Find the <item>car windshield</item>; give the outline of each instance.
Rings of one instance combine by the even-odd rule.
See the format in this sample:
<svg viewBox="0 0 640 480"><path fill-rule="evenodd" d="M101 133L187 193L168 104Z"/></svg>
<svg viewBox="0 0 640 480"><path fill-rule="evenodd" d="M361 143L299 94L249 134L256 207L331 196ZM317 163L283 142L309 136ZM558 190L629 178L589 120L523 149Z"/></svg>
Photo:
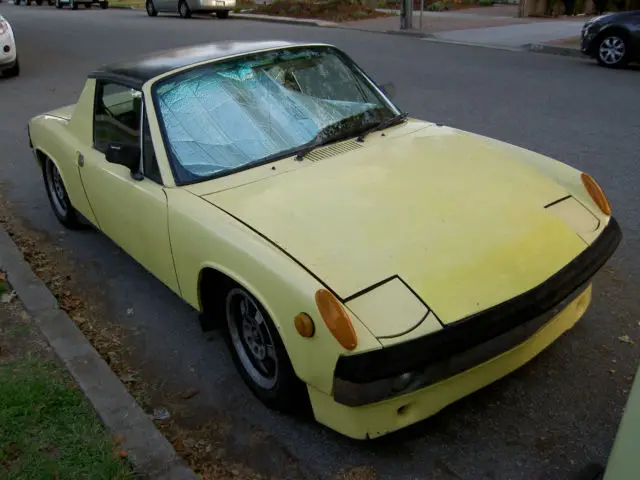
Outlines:
<svg viewBox="0 0 640 480"><path fill-rule="evenodd" d="M299 47L260 53L195 67L167 77L154 85L152 93L166 148L179 184L191 183L226 174L294 154L305 147L355 135L397 115L398 111L372 84L350 60L339 51L330 47Z"/></svg>

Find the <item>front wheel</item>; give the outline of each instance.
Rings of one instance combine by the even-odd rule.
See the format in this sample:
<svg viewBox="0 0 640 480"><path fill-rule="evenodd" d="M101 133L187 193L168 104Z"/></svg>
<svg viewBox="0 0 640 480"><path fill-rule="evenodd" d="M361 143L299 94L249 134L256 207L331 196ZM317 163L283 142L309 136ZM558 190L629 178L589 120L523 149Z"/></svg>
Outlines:
<svg viewBox="0 0 640 480"><path fill-rule="evenodd" d="M217 11L216 14L217 18L221 19L225 19L229 17L229 11L227 10L225 11Z"/></svg>
<svg viewBox="0 0 640 480"><path fill-rule="evenodd" d="M191 11L188 5L185 0L181 0L178 7L180 17L185 18L190 18L191 16Z"/></svg>
<svg viewBox="0 0 640 480"><path fill-rule="evenodd" d="M73 207L68 196L62 177L57 167L51 159L47 158L44 163L43 168L43 174L46 192L55 215L62 224L68 228L73 229L77 229L83 227L78 218L77 212Z"/></svg>
<svg viewBox="0 0 640 480"><path fill-rule="evenodd" d="M287 353L273 322L265 310L249 292L238 286L233 286L227 294L225 304L226 328L224 329L225 339L233 357L234 363L244 381L254 394L268 407L285 412L295 412L305 405L305 401L301 399L305 393L304 385L295 374Z"/></svg>
<svg viewBox="0 0 640 480"><path fill-rule="evenodd" d="M616 33L612 34L606 34L603 36L598 44L597 55L597 61L602 66L610 68L619 68L628 64L630 56L630 46L627 38L621 35Z"/></svg>
<svg viewBox="0 0 640 480"><path fill-rule="evenodd" d="M146 9L148 16L155 17L158 13L153 3L153 0L147 0L146 3Z"/></svg>
<svg viewBox="0 0 640 480"><path fill-rule="evenodd" d="M8 78L10 77L14 77L19 76L20 72L19 58L16 58L15 64L10 68L3 71L2 74L3 76Z"/></svg>

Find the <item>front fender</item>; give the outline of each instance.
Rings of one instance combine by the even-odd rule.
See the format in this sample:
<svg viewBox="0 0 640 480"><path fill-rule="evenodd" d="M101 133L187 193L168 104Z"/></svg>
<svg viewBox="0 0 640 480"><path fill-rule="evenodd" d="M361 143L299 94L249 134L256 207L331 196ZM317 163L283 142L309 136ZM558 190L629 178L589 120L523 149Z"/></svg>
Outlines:
<svg viewBox="0 0 640 480"><path fill-rule="evenodd" d="M585 207L592 214L599 220L600 225L589 242L590 244L608 223L609 217L602 212L593 200L582 183L581 177L582 171L562 162L536 152L508 143L486 137L481 137L489 141L496 147L508 152L512 156L513 160L524 163L531 167L543 175L553 180L561 186L571 196Z"/></svg>
<svg viewBox="0 0 640 480"><path fill-rule="evenodd" d="M327 394L331 394L333 385L333 374L339 356L347 353L334 338L323 322L315 304L315 292L324 286L280 250L250 229L221 210L184 189L172 188L167 190L169 210L169 228L176 269L184 301L201 311L198 282L203 268L210 268L225 275L249 291L260 302L272 319L286 348L296 373L302 381ZM358 338L358 348L351 353L380 348L380 344L356 317L350 312ZM305 338L299 335L294 325L294 316L304 311L313 319L316 329L313 337Z"/></svg>

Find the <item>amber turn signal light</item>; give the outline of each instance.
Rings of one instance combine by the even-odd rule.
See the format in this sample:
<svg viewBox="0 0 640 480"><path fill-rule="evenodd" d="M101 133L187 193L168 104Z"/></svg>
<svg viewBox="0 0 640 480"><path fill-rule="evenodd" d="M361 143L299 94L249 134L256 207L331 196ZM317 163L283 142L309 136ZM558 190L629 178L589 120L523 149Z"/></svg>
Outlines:
<svg viewBox="0 0 640 480"><path fill-rule="evenodd" d="M357 344L357 336L350 319L348 315L338 300L327 290L321 289L316 292L315 298L318 309L327 327L338 342L347 350L352 350L356 348Z"/></svg>
<svg viewBox="0 0 640 480"><path fill-rule="evenodd" d="M315 332L315 326L313 321L309 315L305 313L299 313L294 320L295 327L298 332L302 337L309 338L313 336Z"/></svg>
<svg viewBox="0 0 640 480"><path fill-rule="evenodd" d="M585 173L581 173L581 179L584 186L591 197L596 204L605 215L610 216L612 212L611 206L606 196L601 188L593 178L589 175Z"/></svg>

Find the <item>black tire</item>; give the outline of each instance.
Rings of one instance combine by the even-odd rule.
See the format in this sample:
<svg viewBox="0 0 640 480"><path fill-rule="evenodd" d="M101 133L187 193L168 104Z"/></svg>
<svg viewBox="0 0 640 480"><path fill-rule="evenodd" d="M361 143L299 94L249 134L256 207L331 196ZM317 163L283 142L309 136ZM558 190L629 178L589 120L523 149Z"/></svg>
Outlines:
<svg viewBox="0 0 640 480"><path fill-rule="evenodd" d="M604 478L605 468L601 464L595 463L590 463L583 468L579 473L569 480L601 480Z"/></svg>
<svg viewBox="0 0 640 480"><path fill-rule="evenodd" d="M45 189L55 216L57 217L61 224L70 229L80 229L85 226L79 220L78 213L72 205L68 196L66 189L58 172L56 165L47 157L43 163L43 177L45 185ZM54 177L57 172L59 182L56 189Z"/></svg>
<svg viewBox="0 0 640 480"><path fill-rule="evenodd" d="M109 5L108 1L103 1L105 2L100 2L100 8L104 10L104 9L108 9Z"/></svg>
<svg viewBox="0 0 640 480"><path fill-rule="evenodd" d="M178 12L181 18L191 18L192 13L188 5L185 0L181 0L178 6Z"/></svg>
<svg viewBox="0 0 640 480"><path fill-rule="evenodd" d="M222 19L226 19L229 17L229 13L231 13L227 10L223 11L217 11L216 14L217 18Z"/></svg>
<svg viewBox="0 0 640 480"><path fill-rule="evenodd" d="M35 0L36 5L41 6L43 4L43 0Z"/></svg>
<svg viewBox="0 0 640 480"><path fill-rule="evenodd" d="M153 0L146 0L146 2L145 6L148 16L154 17L158 15L158 13L153 3Z"/></svg>
<svg viewBox="0 0 640 480"><path fill-rule="evenodd" d="M20 67L19 60L17 57L14 65L11 68L3 70L2 75L6 78L15 77L19 76L20 72Z"/></svg>
<svg viewBox="0 0 640 480"><path fill-rule="evenodd" d="M78 9L78 5L75 0L70 0L70 3L69 3L71 10L76 10Z"/></svg>
<svg viewBox="0 0 640 480"><path fill-rule="evenodd" d="M609 32L604 32L597 42L596 53L596 59L601 66L608 68L620 68L624 67L629 63L631 56L631 43L626 32L618 31L613 31Z"/></svg>
<svg viewBox="0 0 640 480"><path fill-rule="evenodd" d="M228 347L235 365L240 375L253 394L269 408L286 413L308 413L309 402L304 383L297 377L283 343L273 322L265 310L250 292L235 284L228 289L224 298L224 316L225 320L222 330L225 341ZM242 308L240 304L247 299L247 307L246 312L251 312L245 318L252 318L249 323L254 324L254 335L247 333L244 320L241 325L237 324ZM259 360L246 339L247 336L261 337L263 341L262 354L264 358ZM256 362L265 362L268 358L275 366L275 372L270 379L257 370L261 367L256 366ZM256 372L262 376L263 385L255 379ZM252 375L246 365L247 361L253 367L254 371ZM264 385L267 378L272 384ZM232 331L232 325L236 325L236 332ZM255 322L258 317L263 322Z"/></svg>

